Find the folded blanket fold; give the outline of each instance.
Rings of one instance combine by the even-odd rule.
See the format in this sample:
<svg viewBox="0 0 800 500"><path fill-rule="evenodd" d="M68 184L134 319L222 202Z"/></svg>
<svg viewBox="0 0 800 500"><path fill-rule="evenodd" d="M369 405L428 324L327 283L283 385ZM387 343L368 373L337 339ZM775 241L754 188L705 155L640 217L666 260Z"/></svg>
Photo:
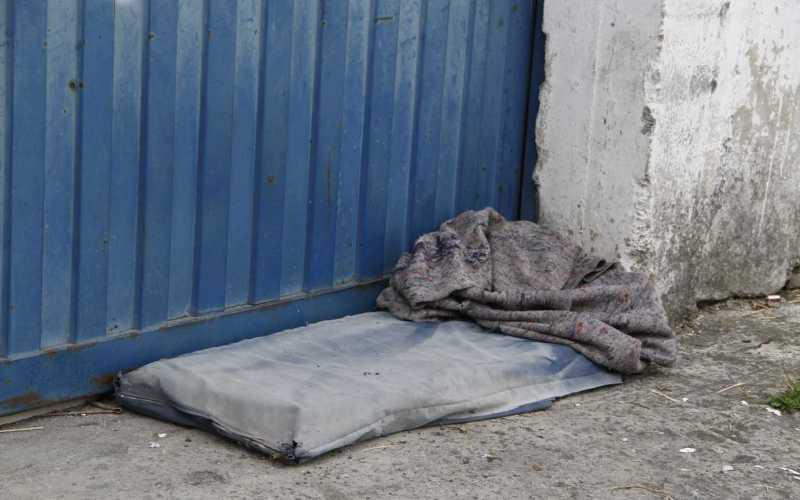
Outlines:
<svg viewBox="0 0 800 500"><path fill-rule="evenodd" d="M417 240L411 253L402 255L395 268L389 286L378 296L378 305L398 318L414 321L436 321L457 318L469 319L490 330L514 336L568 345L597 363L624 374L641 372L651 363L667 367L675 363L677 344L659 297L647 274L622 270L618 264L591 256L553 231L528 221L508 221L490 207L480 211L468 211L442 224L439 230L422 236Z"/></svg>

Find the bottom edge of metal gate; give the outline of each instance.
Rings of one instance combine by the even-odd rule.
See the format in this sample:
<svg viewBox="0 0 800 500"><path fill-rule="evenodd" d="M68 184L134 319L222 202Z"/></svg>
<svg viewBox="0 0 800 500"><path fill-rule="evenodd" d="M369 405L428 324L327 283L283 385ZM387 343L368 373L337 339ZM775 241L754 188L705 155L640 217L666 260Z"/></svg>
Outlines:
<svg viewBox="0 0 800 500"><path fill-rule="evenodd" d="M210 347L222 345L244 339L265 335L319 321L374 310L376 296L386 284L384 279L318 294L302 295L273 303L242 307L235 310L173 322L149 331L135 332L94 342L66 346L19 359L0 360L0 416L21 412L71 399L104 393L111 389L115 375L121 371L133 369L156 360Z"/></svg>

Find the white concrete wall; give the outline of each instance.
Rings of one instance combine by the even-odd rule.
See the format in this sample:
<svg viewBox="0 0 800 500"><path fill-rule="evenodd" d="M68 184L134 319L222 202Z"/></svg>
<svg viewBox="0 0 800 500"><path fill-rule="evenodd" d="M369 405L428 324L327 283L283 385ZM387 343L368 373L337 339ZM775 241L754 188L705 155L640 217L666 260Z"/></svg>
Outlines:
<svg viewBox="0 0 800 500"><path fill-rule="evenodd" d="M672 317L677 317L700 300L763 294L782 288L792 268L800 262L800 93L800 4L795 0L597 0L549 0L545 2L546 82L542 89L537 135L540 155L536 176L539 187L541 222L571 234L588 249L622 261L630 267L652 272Z"/></svg>

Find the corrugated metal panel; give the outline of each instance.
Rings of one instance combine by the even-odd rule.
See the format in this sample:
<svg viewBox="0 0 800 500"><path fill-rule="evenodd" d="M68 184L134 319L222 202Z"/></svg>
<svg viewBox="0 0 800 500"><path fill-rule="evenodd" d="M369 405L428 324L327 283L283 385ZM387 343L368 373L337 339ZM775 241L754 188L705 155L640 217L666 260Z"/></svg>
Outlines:
<svg viewBox="0 0 800 500"><path fill-rule="evenodd" d="M164 328L183 316L209 318L222 312L348 286L382 277L415 238L461 210L492 205L511 218L518 216L533 12L531 0L302 0L290 1L229 0L30 0L3 3L0 12L0 171L0 358L13 361L51 349Z"/></svg>

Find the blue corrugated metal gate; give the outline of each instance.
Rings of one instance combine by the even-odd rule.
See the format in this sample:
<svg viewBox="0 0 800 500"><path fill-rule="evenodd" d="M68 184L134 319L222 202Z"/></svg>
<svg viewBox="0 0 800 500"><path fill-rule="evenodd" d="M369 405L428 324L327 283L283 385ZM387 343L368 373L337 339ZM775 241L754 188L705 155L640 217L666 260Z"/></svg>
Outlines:
<svg viewBox="0 0 800 500"><path fill-rule="evenodd" d="M370 309L385 274L415 237L462 210L492 205L509 217L519 217L534 16L533 0L274 0L58 0L2 0L0 4L0 310L0 415L108 389L112 374L166 356Z"/></svg>

